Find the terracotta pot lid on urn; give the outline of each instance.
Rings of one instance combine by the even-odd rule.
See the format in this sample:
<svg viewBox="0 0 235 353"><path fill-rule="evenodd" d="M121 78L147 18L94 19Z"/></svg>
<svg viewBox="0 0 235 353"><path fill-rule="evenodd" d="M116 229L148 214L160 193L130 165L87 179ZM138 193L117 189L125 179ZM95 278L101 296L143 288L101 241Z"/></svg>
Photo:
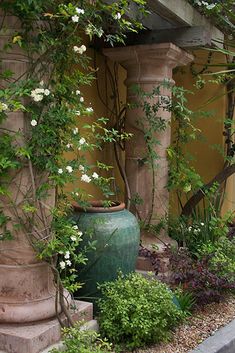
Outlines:
<svg viewBox="0 0 235 353"><path fill-rule="evenodd" d="M111 202L111 206L105 207L104 205L104 201L98 200L97 201L93 201L89 202L89 206L87 207L81 207L79 204L75 203L72 204L75 211L79 212L98 213L98 212L101 213L114 212L121 211L125 209L125 203L117 201L113 201Z"/></svg>

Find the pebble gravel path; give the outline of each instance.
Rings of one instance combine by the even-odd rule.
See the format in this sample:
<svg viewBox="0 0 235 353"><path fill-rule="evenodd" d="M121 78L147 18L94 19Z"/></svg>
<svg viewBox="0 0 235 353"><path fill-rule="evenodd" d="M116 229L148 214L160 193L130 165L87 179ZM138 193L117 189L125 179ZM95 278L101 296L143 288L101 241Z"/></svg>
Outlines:
<svg viewBox="0 0 235 353"><path fill-rule="evenodd" d="M187 321L187 322L179 326L173 333L172 339L169 343L161 344L156 345L145 349L139 349L134 352L137 353L187 353L191 350L195 348L203 341L207 338L215 333L220 327L224 326L235 318L235 296L227 296L222 302L209 304L196 310L193 315Z"/></svg>

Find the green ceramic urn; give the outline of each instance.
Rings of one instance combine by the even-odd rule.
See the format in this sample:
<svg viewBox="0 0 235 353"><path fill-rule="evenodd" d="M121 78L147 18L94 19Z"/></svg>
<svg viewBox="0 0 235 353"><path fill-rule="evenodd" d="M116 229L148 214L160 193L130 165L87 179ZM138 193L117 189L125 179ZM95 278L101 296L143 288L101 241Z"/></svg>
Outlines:
<svg viewBox="0 0 235 353"><path fill-rule="evenodd" d="M83 233L83 240L81 244L81 249L84 249L90 242L94 242L95 250L89 250L86 255L88 259L87 264L83 267L78 268L78 280L84 284L82 288L75 295L88 301L89 299L94 302L100 295L96 285L105 282L115 280L119 271L125 274L135 271L136 259L137 259L140 237L140 229L136 218L132 213L125 209L125 203L116 203L111 207L106 208L102 207L102 202L97 201L92 203L90 207L84 210L77 205L74 205L73 219Z"/></svg>

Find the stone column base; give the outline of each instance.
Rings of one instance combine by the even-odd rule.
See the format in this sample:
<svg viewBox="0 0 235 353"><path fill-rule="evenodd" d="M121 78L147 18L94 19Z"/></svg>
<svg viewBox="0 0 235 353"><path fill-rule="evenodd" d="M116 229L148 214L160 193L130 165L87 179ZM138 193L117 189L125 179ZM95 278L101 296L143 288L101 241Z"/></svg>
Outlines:
<svg viewBox="0 0 235 353"><path fill-rule="evenodd" d="M57 342L61 339L61 328L58 321L55 317L55 319L45 320L38 322L26 324L0 324L0 353L39 353L49 346ZM82 320L87 321L92 320L93 316L93 304L91 303L80 301L74 301L74 309L71 309L71 313L73 320L77 321ZM61 315L61 319L66 322L65 316Z"/></svg>

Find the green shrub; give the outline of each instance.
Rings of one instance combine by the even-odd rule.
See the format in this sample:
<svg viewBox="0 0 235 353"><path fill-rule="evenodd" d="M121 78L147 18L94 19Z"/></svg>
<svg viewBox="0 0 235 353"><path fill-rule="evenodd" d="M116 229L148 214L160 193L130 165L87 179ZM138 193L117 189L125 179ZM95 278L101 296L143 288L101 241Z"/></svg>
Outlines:
<svg viewBox="0 0 235 353"><path fill-rule="evenodd" d="M170 330L179 323L180 319L183 319L183 314L177 306L173 302L173 295L166 285L153 278L146 279L141 274L132 273L125 277L120 274L117 280L113 282L108 282L100 286L103 298L99 300L99 323L101 331L109 340L117 344L122 344L131 349L153 343L167 340L170 334Z"/></svg>
<svg viewBox="0 0 235 353"><path fill-rule="evenodd" d="M213 243L209 242L202 244L198 249L198 256L200 259L207 256L209 259L209 267L212 271L216 271L217 275L227 278L231 282L235 282L235 240L234 238L230 240L226 237L222 237Z"/></svg>
<svg viewBox="0 0 235 353"><path fill-rule="evenodd" d="M81 326L81 322L73 327L63 329L63 341L64 347L62 351L63 353L104 353L111 352L111 346L105 339L101 339L100 335L96 332L92 330L80 330ZM56 349L52 349L49 353L60 353L61 350Z"/></svg>

